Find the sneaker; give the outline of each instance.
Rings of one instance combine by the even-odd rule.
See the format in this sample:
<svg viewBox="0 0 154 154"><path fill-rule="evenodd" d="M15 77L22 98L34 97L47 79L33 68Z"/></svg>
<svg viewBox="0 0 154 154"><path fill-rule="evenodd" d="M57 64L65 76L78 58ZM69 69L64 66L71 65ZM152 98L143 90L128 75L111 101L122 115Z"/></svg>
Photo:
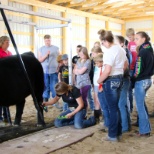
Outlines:
<svg viewBox="0 0 154 154"><path fill-rule="evenodd" d="M139 137L150 137L150 133L140 134L141 133L136 133L136 136Z"/></svg>
<svg viewBox="0 0 154 154"><path fill-rule="evenodd" d="M5 127L5 122L2 120L0 120L0 127Z"/></svg>
<svg viewBox="0 0 154 154"><path fill-rule="evenodd" d="M108 136L107 137L100 139L103 141L109 141L114 142L118 142L118 139L116 138L112 138Z"/></svg>

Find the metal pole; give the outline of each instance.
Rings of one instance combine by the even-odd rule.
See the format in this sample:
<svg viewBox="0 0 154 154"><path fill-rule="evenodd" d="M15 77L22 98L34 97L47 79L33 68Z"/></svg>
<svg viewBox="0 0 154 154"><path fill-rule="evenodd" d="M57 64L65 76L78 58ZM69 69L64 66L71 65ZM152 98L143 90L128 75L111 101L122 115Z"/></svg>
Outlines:
<svg viewBox="0 0 154 154"><path fill-rule="evenodd" d="M30 87L30 90L35 104L39 114L42 121L43 126L45 126L45 123L43 119L43 115L42 114L37 100L35 94L30 80L27 72L23 61L20 54L19 55L18 49L16 44L12 33L6 17L4 12L3 9L0 9L1 14L3 18L4 22L9 34L11 40L15 50L17 54L17 56L19 60L21 66L25 75L27 80Z"/></svg>
<svg viewBox="0 0 154 154"><path fill-rule="evenodd" d="M23 24L25 25L36 26L36 24L32 22L20 21L11 19L7 19L7 21L14 23ZM3 21L3 19L0 19L0 21Z"/></svg>
<svg viewBox="0 0 154 154"><path fill-rule="evenodd" d="M0 3L0 8L6 10L13 11L14 12L18 12L31 15L38 16L51 19L59 20L67 22L70 22L70 19L68 19L60 17L50 15L42 13L31 11L29 11L22 9L15 8L10 6L2 5Z"/></svg>
<svg viewBox="0 0 154 154"><path fill-rule="evenodd" d="M58 28L68 27L68 24L60 24L58 25L50 26L36 27L37 30L47 29L51 29Z"/></svg>

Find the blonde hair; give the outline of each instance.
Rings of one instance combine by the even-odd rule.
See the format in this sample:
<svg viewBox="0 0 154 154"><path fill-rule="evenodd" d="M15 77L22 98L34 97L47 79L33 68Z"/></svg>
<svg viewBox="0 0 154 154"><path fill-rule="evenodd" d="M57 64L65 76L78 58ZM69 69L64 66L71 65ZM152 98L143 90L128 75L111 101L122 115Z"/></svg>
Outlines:
<svg viewBox="0 0 154 154"><path fill-rule="evenodd" d="M1 36L0 39L0 46L1 48L3 44L6 40L10 41L10 38L7 36Z"/></svg>
<svg viewBox="0 0 154 154"><path fill-rule="evenodd" d="M86 59L90 59L87 48L86 47L82 47L80 51L81 52L86 56ZM81 58L79 60L81 63Z"/></svg>
<svg viewBox="0 0 154 154"><path fill-rule="evenodd" d="M101 45L99 41L97 41L94 43L94 47L97 43L100 48Z"/></svg>
<svg viewBox="0 0 154 154"><path fill-rule="evenodd" d="M69 93L67 92L72 91L73 87L72 86L67 84L64 82L60 82L56 84L55 87L56 94L62 95L60 94Z"/></svg>
<svg viewBox="0 0 154 154"><path fill-rule="evenodd" d="M93 47L91 50L91 52L98 53L102 53L102 49L101 48L97 46L98 47Z"/></svg>
<svg viewBox="0 0 154 154"><path fill-rule="evenodd" d="M135 35L135 32L133 28L128 28L126 32L126 35L127 37L131 35Z"/></svg>
<svg viewBox="0 0 154 154"><path fill-rule="evenodd" d="M58 55L57 60L58 64L61 60L62 62L62 55Z"/></svg>
<svg viewBox="0 0 154 154"><path fill-rule="evenodd" d="M46 34L44 37L44 39L50 39L52 37L50 35Z"/></svg>
<svg viewBox="0 0 154 154"><path fill-rule="evenodd" d="M94 62L103 62L103 53L99 53L95 58L94 56Z"/></svg>

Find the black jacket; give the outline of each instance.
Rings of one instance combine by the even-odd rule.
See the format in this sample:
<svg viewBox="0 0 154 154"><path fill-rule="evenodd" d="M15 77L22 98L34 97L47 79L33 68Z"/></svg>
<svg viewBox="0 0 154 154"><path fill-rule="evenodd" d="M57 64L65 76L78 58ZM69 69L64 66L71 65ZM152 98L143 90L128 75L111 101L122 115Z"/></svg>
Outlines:
<svg viewBox="0 0 154 154"><path fill-rule="evenodd" d="M154 58L153 49L150 43L149 42L145 42L147 43L142 44L139 49L139 54L138 54L135 66L135 74L134 72L135 81L138 81L146 79L150 79L153 74L154 70Z"/></svg>

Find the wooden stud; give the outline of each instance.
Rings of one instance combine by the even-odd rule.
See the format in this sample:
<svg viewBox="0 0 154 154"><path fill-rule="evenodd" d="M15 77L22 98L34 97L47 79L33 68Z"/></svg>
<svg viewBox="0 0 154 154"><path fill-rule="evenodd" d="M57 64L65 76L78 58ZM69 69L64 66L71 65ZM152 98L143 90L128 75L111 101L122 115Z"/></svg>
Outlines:
<svg viewBox="0 0 154 154"><path fill-rule="evenodd" d="M89 52L90 50L90 18L88 17L86 17L86 46L88 50Z"/></svg>
<svg viewBox="0 0 154 154"><path fill-rule="evenodd" d="M63 28L62 29L62 38L63 36L62 41L62 49L61 53L63 54L68 52L67 49L67 28L65 27ZM67 16L66 12L62 12L62 16L63 18L67 18ZM62 20L62 24L65 24L64 20L63 22Z"/></svg>
<svg viewBox="0 0 154 154"><path fill-rule="evenodd" d="M5 27L5 25L3 21L0 21L0 36L2 36L6 33L4 33ZM8 0L1 0L1 4L6 5L8 5Z"/></svg>
<svg viewBox="0 0 154 154"><path fill-rule="evenodd" d="M105 21L105 29L108 30L109 30L109 21Z"/></svg>
<svg viewBox="0 0 154 154"><path fill-rule="evenodd" d="M32 39L32 46L35 47L36 40L34 39L36 39L34 29L33 27L33 31L32 34L33 32ZM38 17L36 16L32 16L32 21L37 24L38 20ZM39 11L38 10L38 7L34 6L33 6L32 10L35 12ZM36 52L33 50L35 50L33 47L32 52Z"/></svg>
<svg viewBox="0 0 154 154"><path fill-rule="evenodd" d="M126 33L126 24L122 24L122 36L125 37Z"/></svg>

